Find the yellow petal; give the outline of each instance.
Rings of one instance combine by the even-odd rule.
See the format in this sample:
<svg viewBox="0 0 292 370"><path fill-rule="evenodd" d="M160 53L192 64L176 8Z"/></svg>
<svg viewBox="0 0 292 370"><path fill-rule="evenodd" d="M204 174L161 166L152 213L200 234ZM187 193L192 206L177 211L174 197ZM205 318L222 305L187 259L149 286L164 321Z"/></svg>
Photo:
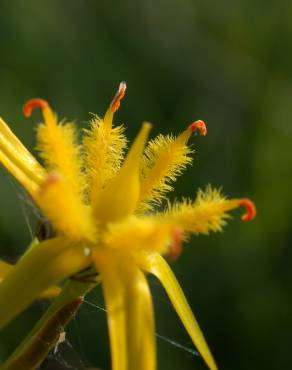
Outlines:
<svg viewBox="0 0 292 370"><path fill-rule="evenodd" d="M93 252L93 257L95 261L97 270L101 275L107 310L109 331L111 344L112 370L155 370L156 366L156 353L154 323L154 316L150 291L145 277L128 254L107 250L98 250Z"/></svg>
<svg viewBox="0 0 292 370"><path fill-rule="evenodd" d="M9 159L1 150L0 153L0 162L13 176L25 189L31 196L34 196L38 189L38 185L32 180L14 164L14 162Z"/></svg>
<svg viewBox="0 0 292 370"><path fill-rule="evenodd" d="M5 261L0 260L0 282L2 281L5 276L10 270L13 266L8 263L4 262Z"/></svg>
<svg viewBox="0 0 292 370"><path fill-rule="evenodd" d="M40 294L39 298L44 298L44 299L56 297L60 293L61 289L60 287L56 286L52 286ZM10 270L14 268L14 266L6 262L2 261L0 261L0 283L1 283Z"/></svg>
<svg viewBox="0 0 292 370"><path fill-rule="evenodd" d="M34 157L25 147L21 142L14 134L2 119L0 117L0 150L4 152L10 159L20 170L37 183L41 182L43 179L45 171L42 167Z"/></svg>
<svg viewBox="0 0 292 370"><path fill-rule="evenodd" d="M38 187L38 185L43 179L45 175L45 171L42 167L24 146L18 139L2 119L0 117L0 161L6 168L17 180L22 185L23 185L30 194L34 193Z"/></svg>
<svg viewBox="0 0 292 370"><path fill-rule="evenodd" d="M1 304L0 319L0 329L22 311L35 299L41 295L41 293L53 285L87 267L91 261L90 249L81 244L72 244L65 238L60 237L44 241L22 258L6 276L0 285L0 300Z"/></svg>
<svg viewBox="0 0 292 370"><path fill-rule="evenodd" d="M41 186L40 189L34 198L36 202L58 232L65 235L72 240L79 240L83 239L91 241L95 241L96 236L96 232L91 215L91 211L90 207L84 204L71 187L68 187L66 181L59 175L55 173L51 173L47 177L45 181Z"/></svg>
<svg viewBox="0 0 292 370"><path fill-rule="evenodd" d="M128 352L128 370L156 370L156 344L155 339L154 316L152 301L148 283L144 275L129 258L121 260L121 266L124 272L126 288L126 302L127 324Z"/></svg>
<svg viewBox="0 0 292 370"><path fill-rule="evenodd" d="M126 315L125 296L125 288L118 261L111 252L103 251L93 251L93 257L97 271L101 274L103 290L107 309L107 316L110 340L112 365L112 370L128 370L127 341Z"/></svg>
<svg viewBox="0 0 292 370"><path fill-rule="evenodd" d="M96 218L102 222L113 222L128 216L135 210L139 195L140 190L139 179L139 170L140 158L146 142L151 126L149 123L144 123L127 156L119 173L98 196L96 203L94 206L94 213Z"/></svg>
<svg viewBox="0 0 292 370"><path fill-rule="evenodd" d="M170 224L156 219L149 216L149 217L140 218L132 216L120 222L108 224L108 226L102 237L102 242L107 248L116 249L126 252L130 251L135 252L142 250L161 253L167 252L172 242L174 233L177 228Z"/></svg>
<svg viewBox="0 0 292 370"><path fill-rule="evenodd" d="M142 262L144 269L157 277L164 287L174 307L192 340L194 344L211 370L218 370L215 362L200 328L191 310L182 290L169 266L161 256L157 254L150 256L147 261Z"/></svg>

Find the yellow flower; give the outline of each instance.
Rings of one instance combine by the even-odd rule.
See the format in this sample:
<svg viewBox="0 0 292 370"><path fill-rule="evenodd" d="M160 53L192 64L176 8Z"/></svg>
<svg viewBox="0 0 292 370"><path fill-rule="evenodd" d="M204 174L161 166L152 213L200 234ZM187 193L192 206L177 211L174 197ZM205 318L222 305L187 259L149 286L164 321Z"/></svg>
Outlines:
<svg viewBox="0 0 292 370"><path fill-rule="evenodd" d="M0 285L0 298L1 302L0 327L4 326L34 300L60 281L73 275L90 266L94 266L101 279L107 310L113 370L156 370L155 328L152 301L146 275L150 273L156 276L164 287L176 311L195 345L211 370L217 368L208 346L182 291L163 255L175 259L180 252L182 242L188 235L220 231L230 216L228 212L242 205L247 211L242 217L246 222L255 216L255 207L249 199L227 199L209 185L203 193L200 189L195 200L184 199L181 203L168 204L164 212L155 212L155 206L162 203L176 178L191 161L192 150L186 145L194 130L205 136L207 131L203 121L196 121L178 136L159 136L151 140L145 148L151 125L145 122L124 159L127 143L123 126L112 127L113 115L118 109L126 89L126 84L122 82L103 119L94 116L89 129L84 131L82 145L78 144L74 123L59 122L47 102L41 99L30 100L24 106L24 116L30 116L34 108L42 109L44 122L37 127L37 148L45 166L40 164L15 136L4 121L0 118L0 161L27 191L50 222L55 232L55 236L28 250L14 268L2 267L9 271Z"/></svg>

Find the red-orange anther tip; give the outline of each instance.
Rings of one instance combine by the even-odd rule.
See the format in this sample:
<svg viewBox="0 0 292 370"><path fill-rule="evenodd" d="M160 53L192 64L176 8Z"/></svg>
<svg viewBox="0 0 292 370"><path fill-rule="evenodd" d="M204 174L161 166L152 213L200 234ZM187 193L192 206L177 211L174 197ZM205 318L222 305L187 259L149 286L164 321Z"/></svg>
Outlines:
<svg viewBox="0 0 292 370"><path fill-rule="evenodd" d="M47 107L49 106L48 102L44 100L39 98L35 98L35 99L28 100L23 106L23 113L25 117L30 117L32 113L32 112L35 108L39 108L42 110Z"/></svg>
<svg viewBox="0 0 292 370"><path fill-rule="evenodd" d="M119 86L118 90L113 99L111 103L111 108L113 112L115 112L119 109L120 105L120 103L125 94L126 89L127 87L126 82L122 81L119 85Z"/></svg>
<svg viewBox="0 0 292 370"><path fill-rule="evenodd" d="M246 213L242 215L241 219L244 221L250 221L254 219L256 215L256 209L255 205L250 199L246 198L243 198L239 200L239 205L244 207L246 211Z"/></svg>
<svg viewBox="0 0 292 370"><path fill-rule="evenodd" d="M172 242L169 249L168 254L169 260L173 262L174 261L178 258L182 251L183 233L181 229L177 228L173 231L172 238Z"/></svg>
<svg viewBox="0 0 292 370"><path fill-rule="evenodd" d="M201 120L196 120L198 121L193 122L189 127L190 132L193 133L198 130L201 136L206 136L207 132L207 128L205 122Z"/></svg>

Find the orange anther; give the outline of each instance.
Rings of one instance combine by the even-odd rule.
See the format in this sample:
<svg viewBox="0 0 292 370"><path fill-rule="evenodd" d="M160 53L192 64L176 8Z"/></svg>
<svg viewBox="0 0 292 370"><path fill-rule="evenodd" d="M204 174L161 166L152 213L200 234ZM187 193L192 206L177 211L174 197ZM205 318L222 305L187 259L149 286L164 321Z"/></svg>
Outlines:
<svg viewBox="0 0 292 370"><path fill-rule="evenodd" d="M256 209L255 205L250 199L246 198L243 198L239 200L239 205L244 207L246 211L246 213L242 215L241 219L244 221L250 221L254 219L256 215Z"/></svg>
<svg viewBox="0 0 292 370"><path fill-rule="evenodd" d="M173 233L172 242L169 249L168 254L170 261L174 261L178 258L182 251L183 234L181 229L177 228L176 228Z"/></svg>
<svg viewBox="0 0 292 370"><path fill-rule="evenodd" d="M44 100L39 98L35 98L35 99L28 100L23 106L23 113L25 117L30 117L32 113L32 112L35 108L39 108L42 110L49 106L48 102Z"/></svg>
<svg viewBox="0 0 292 370"><path fill-rule="evenodd" d="M119 109L120 105L120 103L125 94L126 88L127 88L126 81L125 83L124 81L120 83L118 90L113 99L110 106L113 112L115 112Z"/></svg>
<svg viewBox="0 0 292 370"><path fill-rule="evenodd" d="M207 130L205 122L201 120L198 120L194 122L189 126L189 130L193 133L198 130L201 136L206 136L207 132Z"/></svg>

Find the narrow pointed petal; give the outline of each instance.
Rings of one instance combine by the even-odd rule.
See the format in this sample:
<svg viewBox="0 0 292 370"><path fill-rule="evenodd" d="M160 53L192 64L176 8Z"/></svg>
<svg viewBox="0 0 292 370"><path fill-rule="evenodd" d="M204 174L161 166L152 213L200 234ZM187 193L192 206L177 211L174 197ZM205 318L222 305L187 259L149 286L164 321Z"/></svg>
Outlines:
<svg viewBox="0 0 292 370"><path fill-rule="evenodd" d="M114 258L111 252L103 251L93 251L93 257L97 270L101 275L102 279L102 283L105 300L107 311L108 327L110 339L112 366L112 370L128 370L127 339L126 314L125 289L123 282L123 277L120 271L120 267L116 258Z"/></svg>
<svg viewBox="0 0 292 370"><path fill-rule="evenodd" d="M41 243L24 256L6 276L0 285L0 300L1 304L0 319L0 328L4 327L7 323L26 308L31 303L41 295L41 293L53 285L88 266L91 262L90 249L82 244L74 244L70 243L65 238L60 237L47 240Z"/></svg>
<svg viewBox="0 0 292 370"><path fill-rule="evenodd" d="M0 161L3 165L32 196L37 189L39 184L43 179L45 175L45 171L33 156L18 139L2 119L0 117Z"/></svg>
<svg viewBox="0 0 292 370"><path fill-rule="evenodd" d="M49 173L34 198L40 208L49 219L54 229L58 231L58 233L65 235L71 240L84 240L95 241L96 233L95 225L94 225L90 207L84 204L76 194L72 188L67 186L68 185L62 176L56 173Z"/></svg>
<svg viewBox="0 0 292 370"><path fill-rule="evenodd" d="M144 275L130 259L122 261L122 266L124 270L126 287L127 291L126 296L126 300L128 351L128 370L156 370L156 348L154 322L154 315L151 295L147 281Z"/></svg>
<svg viewBox="0 0 292 370"><path fill-rule="evenodd" d="M144 217L138 217L132 216L118 223L112 223L108 225L106 230L102 235L102 242L107 248L119 250L126 252L138 252L142 250L149 252L157 252L163 254L168 252L170 247L173 242L173 238L178 228L169 223L164 222L150 216Z"/></svg>
<svg viewBox="0 0 292 370"><path fill-rule="evenodd" d="M4 121L0 117L0 149L14 162L17 167L34 181L38 183L42 180L45 172L43 168L30 152L26 148L10 129Z"/></svg>
<svg viewBox="0 0 292 370"><path fill-rule="evenodd" d="M143 268L158 278L164 287L174 307L191 338L194 344L211 370L217 370L216 364L210 351L205 339L197 322L185 297L183 292L170 268L164 259L160 255L156 254L144 262Z"/></svg>
<svg viewBox="0 0 292 370"><path fill-rule="evenodd" d="M93 251L93 258L96 264L96 268L101 275L108 316L108 322L111 344L112 366L112 370L156 370L156 354L154 320L154 316L150 291L146 278L142 272L128 254L124 254L116 251L104 250Z"/></svg>
<svg viewBox="0 0 292 370"><path fill-rule="evenodd" d="M58 296L61 290L61 288L57 286L53 286L42 292L39 298L45 298L43 299L52 298ZM8 273L10 271L14 268L14 265L12 265L6 262L2 261L0 261L0 283L2 282L5 277Z"/></svg>
<svg viewBox="0 0 292 370"><path fill-rule="evenodd" d="M127 156L120 171L117 175L99 195L94 206L94 213L96 218L103 223L117 221L131 214L136 207L140 192L139 173L139 168L141 156L151 127L150 123L144 123Z"/></svg>
<svg viewBox="0 0 292 370"><path fill-rule="evenodd" d="M25 189L31 196L34 196L38 189L38 184L29 177L15 165L16 164L12 161L0 150L0 162L10 173Z"/></svg>
<svg viewBox="0 0 292 370"><path fill-rule="evenodd" d="M4 279L5 275L10 271L13 266L8 263L4 262L5 261L0 260L0 282Z"/></svg>

